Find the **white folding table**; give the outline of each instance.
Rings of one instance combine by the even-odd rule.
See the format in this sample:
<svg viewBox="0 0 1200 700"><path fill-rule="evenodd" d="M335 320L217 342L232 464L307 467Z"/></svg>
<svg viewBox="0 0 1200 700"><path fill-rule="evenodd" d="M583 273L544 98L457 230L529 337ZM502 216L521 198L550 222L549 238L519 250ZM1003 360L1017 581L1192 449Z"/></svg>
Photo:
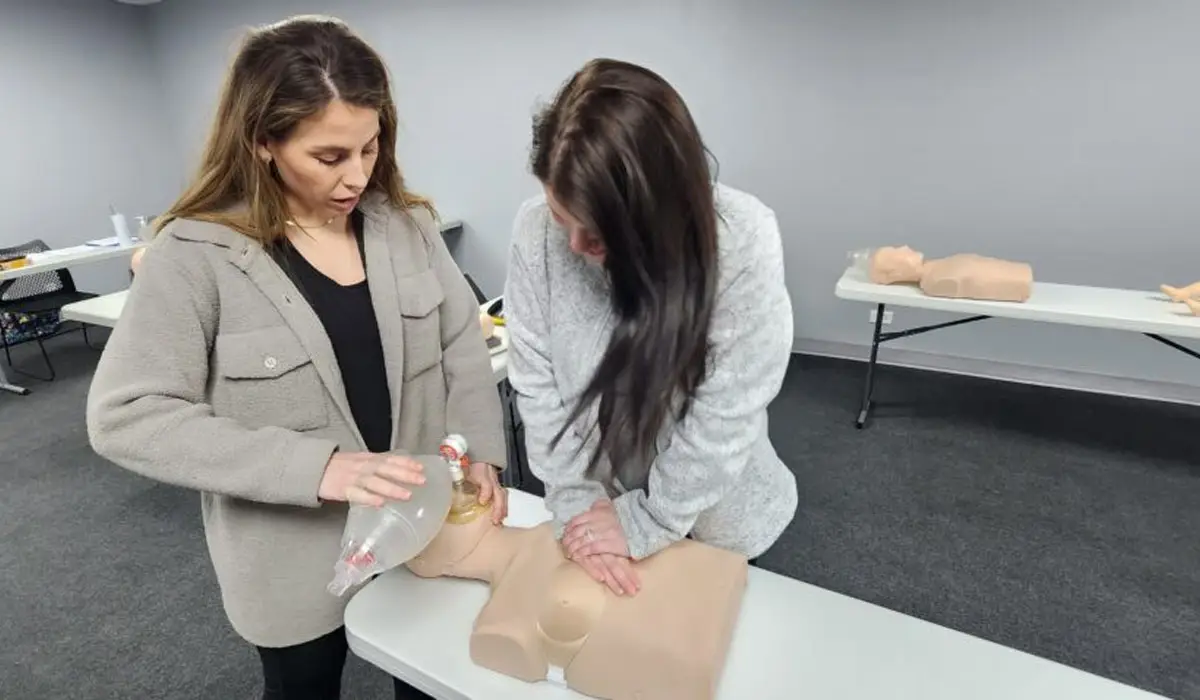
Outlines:
<svg viewBox="0 0 1200 700"><path fill-rule="evenodd" d="M1147 700L1160 696L753 567L719 691L720 700L816 698L854 700L917 698L924 700ZM346 609L345 624L349 646L357 656L441 700L580 700L585 697L552 682L531 684L476 666L469 657L468 644L473 622L488 598L488 584L470 580L418 578L402 567L383 574L356 594ZM511 490L507 525L530 527L550 518L539 497Z"/></svg>
<svg viewBox="0 0 1200 700"><path fill-rule="evenodd" d="M992 318L1003 318L1072 325L1139 333L1199 360L1200 353L1164 336L1192 339L1200 339L1200 316L1194 316L1185 305L1174 303L1158 292L1036 282L1026 302L1007 302L935 297L924 294L916 285L906 284L883 285L871 283L863 271L853 266L846 270L836 285L835 294L839 298L876 304L875 323L860 411L856 420L857 428L864 427L871 409L874 377L880 345L888 341ZM887 305L966 314L966 317L941 323L888 332L881 331Z"/></svg>
<svg viewBox="0 0 1200 700"><path fill-rule="evenodd" d="M0 283L22 277L125 256L130 256L134 251L147 245L141 241L129 246L97 246L81 245L63 249L59 249L37 254L37 261L18 268L0 270ZM30 393L27 388L15 385L10 382L3 367L0 365L0 390L23 395Z"/></svg>
<svg viewBox="0 0 1200 700"><path fill-rule="evenodd" d="M144 242L137 242L127 246L99 246L81 245L34 254L37 256L37 261L15 269L0 270L0 282L30 275L72 267L130 255L137 250L148 245Z"/></svg>
<svg viewBox="0 0 1200 700"><path fill-rule="evenodd" d="M64 319L110 328L114 327L119 319L127 298L128 290L124 290L73 303L63 307L61 314Z"/></svg>

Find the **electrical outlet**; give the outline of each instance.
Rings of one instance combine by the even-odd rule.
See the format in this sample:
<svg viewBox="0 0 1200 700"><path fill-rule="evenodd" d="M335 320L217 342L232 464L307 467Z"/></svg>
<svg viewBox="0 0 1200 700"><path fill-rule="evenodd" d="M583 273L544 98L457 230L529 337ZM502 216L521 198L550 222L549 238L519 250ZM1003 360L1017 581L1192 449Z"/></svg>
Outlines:
<svg viewBox="0 0 1200 700"><path fill-rule="evenodd" d="M885 310L883 318L883 325L888 325L892 323L893 317L893 311L889 310ZM869 313L869 322L873 324L876 322L877 316L877 309L872 309Z"/></svg>

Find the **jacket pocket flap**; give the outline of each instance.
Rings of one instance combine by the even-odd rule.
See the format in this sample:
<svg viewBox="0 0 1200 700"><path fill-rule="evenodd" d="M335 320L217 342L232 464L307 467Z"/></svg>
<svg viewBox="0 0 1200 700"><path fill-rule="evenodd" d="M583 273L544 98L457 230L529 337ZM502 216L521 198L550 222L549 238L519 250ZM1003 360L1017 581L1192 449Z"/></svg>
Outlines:
<svg viewBox="0 0 1200 700"><path fill-rule="evenodd" d="M288 373L313 361L291 331L286 326L245 332L222 334L215 339L216 357L220 374L229 379L272 379Z"/></svg>
<svg viewBox="0 0 1200 700"><path fill-rule="evenodd" d="M420 273L402 278L397 281L400 309L403 316L413 318L421 318L427 316L439 307L444 300L444 293L438 277L435 271L431 269Z"/></svg>

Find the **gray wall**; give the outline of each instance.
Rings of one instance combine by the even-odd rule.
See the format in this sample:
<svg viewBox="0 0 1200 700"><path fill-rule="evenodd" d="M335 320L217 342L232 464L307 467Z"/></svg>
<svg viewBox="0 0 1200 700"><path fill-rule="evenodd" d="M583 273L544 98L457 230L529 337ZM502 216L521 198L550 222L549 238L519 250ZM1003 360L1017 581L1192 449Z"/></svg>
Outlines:
<svg viewBox="0 0 1200 700"><path fill-rule="evenodd" d="M167 137L169 121L159 113L159 93L153 71L148 15L140 9L100 0L0 0L0 132L5 156L0 164L0 246L16 245L38 237L55 247L81 244L87 240L112 235L108 206L112 204L131 218L137 214L161 212L181 185L179 139ZM116 260L74 268L71 272L80 288L105 293L128 285L128 262Z"/></svg>
<svg viewBox="0 0 1200 700"><path fill-rule="evenodd" d="M537 188L524 167L531 112L575 68L591 56L608 55L646 63L673 81L689 101L729 183L756 193L777 210L784 230L789 284L801 343L860 344L868 340L867 308L832 296L849 249L904 242L935 256L970 251L1030 261L1041 280L1143 289L1200 279L1200 198L1191 191L1200 181L1200 2L1131 0L1047 1L824 0L735 3L724 0L575 3L530 0L419 2L170 0L148 11L181 163L191 163L204 135L223 68L243 27L300 12L327 11L349 20L383 52L393 71L404 128L399 154L413 184L470 225L457 254L490 293L502 286L512 216L519 201ZM1131 334L997 321L912 339L899 346L946 355L1200 386L1200 364ZM896 326L946 318L901 310Z"/></svg>

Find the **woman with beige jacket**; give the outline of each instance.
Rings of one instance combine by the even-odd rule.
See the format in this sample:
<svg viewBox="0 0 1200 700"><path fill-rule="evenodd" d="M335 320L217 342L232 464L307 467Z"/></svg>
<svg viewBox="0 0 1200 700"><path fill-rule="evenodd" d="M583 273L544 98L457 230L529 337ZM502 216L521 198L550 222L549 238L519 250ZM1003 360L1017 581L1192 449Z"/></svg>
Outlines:
<svg viewBox="0 0 1200 700"><path fill-rule="evenodd" d="M496 473L506 458L499 402L472 292L441 239L431 204L407 190L394 158L398 122L384 65L377 54L340 22L305 16L252 33L232 65L197 179L160 220L150 251L140 263L123 315L101 359L88 399L87 424L95 451L123 467L161 481L200 491L206 536L228 616L235 630L260 651L266 698L337 699L347 649L342 623L344 600L327 592L349 503L377 504L386 498L404 498L422 479L418 462L403 455L434 454L446 433L465 434L475 460L469 477L481 486L481 499L497 498L496 518L506 511ZM422 696L397 680L396 697Z"/></svg>

